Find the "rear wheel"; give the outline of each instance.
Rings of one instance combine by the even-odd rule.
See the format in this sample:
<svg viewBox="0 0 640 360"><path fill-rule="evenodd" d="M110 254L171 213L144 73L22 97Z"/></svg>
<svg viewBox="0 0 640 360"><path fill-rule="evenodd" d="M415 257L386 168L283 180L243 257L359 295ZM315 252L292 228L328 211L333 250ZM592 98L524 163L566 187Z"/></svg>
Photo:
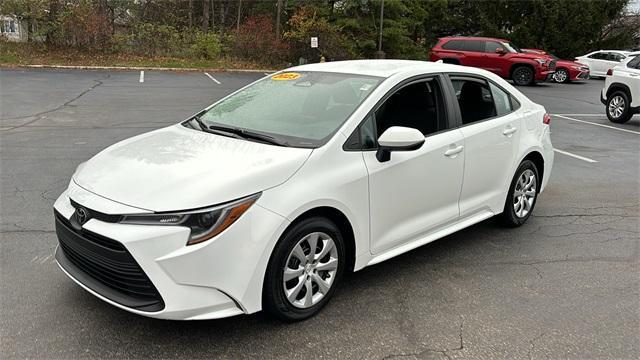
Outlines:
<svg viewBox="0 0 640 360"><path fill-rule="evenodd" d="M561 83L565 83L570 81L569 72L565 69L562 68L557 70L556 71L553 76L553 78L556 82Z"/></svg>
<svg viewBox="0 0 640 360"><path fill-rule="evenodd" d="M537 169L533 161L525 160L519 166L512 180L511 184L501 217L503 224L512 227L518 227L525 223L530 216L534 208L539 190L540 182Z"/></svg>
<svg viewBox="0 0 640 360"><path fill-rule="evenodd" d="M341 278L345 263L345 249L343 237L336 225L328 219L320 217L316 217L303 220L287 230L276 246L267 269L263 294L263 308L272 315L286 321L299 321L315 315L329 300L333 294Z"/></svg>
<svg viewBox="0 0 640 360"><path fill-rule="evenodd" d="M534 71L530 67L526 66L518 66L513 70L512 77L514 84L521 86L525 86L533 84L534 80Z"/></svg>
<svg viewBox="0 0 640 360"><path fill-rule="evenodd" d="M616 91L608 96L606 103L606 110L607 116L610 121L614 123L624 123L628 121L632 116L629 99L627 95L624 91Z"/></svg>

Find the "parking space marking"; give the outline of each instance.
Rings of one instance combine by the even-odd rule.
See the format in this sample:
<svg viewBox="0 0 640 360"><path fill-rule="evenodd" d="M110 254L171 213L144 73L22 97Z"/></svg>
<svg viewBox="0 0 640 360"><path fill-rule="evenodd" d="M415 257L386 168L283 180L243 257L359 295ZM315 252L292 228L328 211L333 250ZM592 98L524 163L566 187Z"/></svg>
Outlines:
<svg viewBox="0 0 640 360"><path fill-rule="evenodd" d="M209 74L210 73L205 72L204 74L213 81L218 84L222 84L219 81Z"/></svg>
<svg viewBox="0 0 640 360"><path fill-rule="evenodd" d="M578 155L564 151L560 150L554 148L553 150L558 153L565 155L581 160L591 163L597 163L597 161L592 159L588 158Z"/></svg>
<svg viewBox="0 0 640 360"><path fill-rule="evenodd" d="M144 71L140 71L140 75L139 80L140 83L144 83Z"/></svg>
<svg viewBox="0 0 640 360"><path fill-rule="evenodd" d="M574 121L593 125L602 127L616 130L635 134L640 135L640 132L635 131L616 127L597 123L592 122L578 119L562 115L554 114L551 115L554 116L559 117L561 118Z"/></svg>
<svg viewBox="0 0 640 360"><path fill-rule="evenodd" d="M554 114L552 115L563 116L578 116L595 117L604 117L607 115L605 114Z"/></svg>

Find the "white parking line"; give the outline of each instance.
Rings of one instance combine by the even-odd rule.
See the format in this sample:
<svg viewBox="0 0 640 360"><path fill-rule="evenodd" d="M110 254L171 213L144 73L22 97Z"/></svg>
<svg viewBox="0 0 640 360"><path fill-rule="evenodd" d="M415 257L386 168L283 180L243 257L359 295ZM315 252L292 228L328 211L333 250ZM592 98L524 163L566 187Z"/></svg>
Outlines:
<svg viewBox="0 0 640 360"><path fill-rule="evenodd" d="M271 75L271 73L264 72L266 73L263 74L267 76Z"/></svg>
<svg viewBox="0 0 640 360"><path fill-rule="evenodd" d="M605 114L553 114L551 115L564 116L579 116L596 117L604 117L607 115Z"/></svg>
<svg viewBox="0 0 640 360"><path fill-rule="evenodd" d="M567 116L555 114L551 115L554 116L565 119L574 121L593 125L602 127L616 130L631 133L640 135L640 132L630 130L602 124L592 122L573 118Z"/></svg>
<svg viewBox="0 0 640 360"><path fill-rule="evenodd" d="M554 148L554 151L558 153L566 155L577 159L585 161L591 163L597 163L597 161L592 159L581 156L575 154L560 150Z"/></svg>
<svg viewBox="0 0 640 360"><path fill-rule="evenodd" d="M219 81L209 74L210 73L205 72L204 74L208 77L213 81L218 84L222 84Z"/></svg>
<svg viewBox="0 0 640 360"><path fill-rule="evenodd" d="M140 73L139 82L142 83L144 82L144 71L140 71Z"/></svg>

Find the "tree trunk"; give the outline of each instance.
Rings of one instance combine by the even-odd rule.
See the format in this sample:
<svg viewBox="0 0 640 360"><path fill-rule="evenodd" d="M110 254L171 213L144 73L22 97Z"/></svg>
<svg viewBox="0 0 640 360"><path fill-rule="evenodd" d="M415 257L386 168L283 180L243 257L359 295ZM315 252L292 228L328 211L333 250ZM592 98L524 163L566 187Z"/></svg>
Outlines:
<svg viewBox="0 0 640 360"><path fill-rule="evenodd" d="M209 7L210 3L208 0L204 0L203 3L203 11L202 30L203 32L207 32L209 27L209 15L210 15L209 11Z"/></svg>
<svg viewBox="0 0 640 360"><path fill-rule="evenodd" d="M211 0L211 30L214 31L215 31L215 26L216 22L215 15L215 6L216 2L213 0Z"/></svg>
<svg viewBox="0 0 640 360"><path fill-rule="evenodd" d="M192 28L193 26L193 0L189 0L188 5L188 24L189 28Z"/></svg>
<svg viewBox="0 0 640 360"><path fill-rule="evenodd" d="M54 24L56 20L57 16L58 8L58 0L49 0L49 10L48 19L47 19L49 24ZM55 37L55 29L51 25L46 32L46 42L49 44L55 44L57 40Z"/></svg>
<svg viewBox="0 0 640 360"><path fill-rule="evenodd" d="M240 25L241 13L242 4L242 0L238 0L238 8L237 15L236 30L239 30Z"/></svg>
<svg viewBox="0 0 640 360"><path fill-rule="evenodd" d="M277 0L277 4L276 23L276 38L280 39L280 30L281 14L283 2L283 0Z"/></svg>

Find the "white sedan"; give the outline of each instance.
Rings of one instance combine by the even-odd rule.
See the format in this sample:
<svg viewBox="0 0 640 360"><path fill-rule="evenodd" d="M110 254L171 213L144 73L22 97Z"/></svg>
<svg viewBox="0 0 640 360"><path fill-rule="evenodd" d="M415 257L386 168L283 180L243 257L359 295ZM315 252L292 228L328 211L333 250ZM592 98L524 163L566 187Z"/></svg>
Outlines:
<svg viewBox="0 0 640 360"><path fill-rule="evenodd" d="M107 148L77 168L67 189L54 204L56 229L59 242L55 257L62 270L83 288L108 303L137 314L164 319L212 319L265 310L284 320L301 320L318 312L331 298L345 271L358 271L497 215L509 226L520 226L531 216L537 198L549 179L554 157L549 132L549 117L542 106L534 103L500 77L484 70L447 64L414 61L376 60L323 63L291 68L248 85L183 122L125 140Z"/></svg>
<svg viewBox="0 0 640 360"><path fill-rule="evenodd" d="M628 56L629 52L620 50L598 50L600 51L595 51L582 56L576 57L575 61L587 65L590 69L590 75L597 77L605 77L608 70L612 68L618 64Z"/></svg>

